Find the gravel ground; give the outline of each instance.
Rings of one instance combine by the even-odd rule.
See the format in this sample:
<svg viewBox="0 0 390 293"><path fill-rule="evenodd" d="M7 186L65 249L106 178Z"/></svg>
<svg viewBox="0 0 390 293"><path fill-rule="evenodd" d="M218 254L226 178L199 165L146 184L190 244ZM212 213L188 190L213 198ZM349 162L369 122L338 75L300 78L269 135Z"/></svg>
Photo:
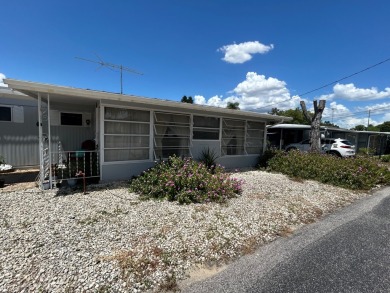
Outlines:
<svg viewBox="0 0 390 293"><path fill-rule="evenodd" d="M42 192L34 188L22 190L0 192L0 292L127 292L176 290L180 281L189 277L189 272L196 267L222 265L242 255L252 253L258 246L281 236L287 236L300 226L314 221L319 217L369 194L350 191L310 181L292 181L283 175L257 171L247 171L231 175L245 181L243 194L225 204L200 204L180 205L174 202L158 201L140 201L136 194L130 193L124 182L106 185L88 186L88 193L84 195L81 190L58 190Z"/></svg>

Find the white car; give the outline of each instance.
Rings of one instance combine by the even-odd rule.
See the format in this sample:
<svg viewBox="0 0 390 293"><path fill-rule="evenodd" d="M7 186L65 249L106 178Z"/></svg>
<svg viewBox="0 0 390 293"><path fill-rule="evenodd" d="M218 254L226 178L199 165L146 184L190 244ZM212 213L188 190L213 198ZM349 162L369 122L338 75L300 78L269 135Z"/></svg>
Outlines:
<svg viewBox="0 0 390 293"><path fill-rule="evenodd" d="M322 138L321 141L321 147L323 152L333 155L341 157L350 157L355 156L355 147L352 143L345 139L337 138ZM295 149L306 152L310 150L310 140L308 139L302 141L298 143L293 143L286 146L284 150L289 151Z"/></svg>

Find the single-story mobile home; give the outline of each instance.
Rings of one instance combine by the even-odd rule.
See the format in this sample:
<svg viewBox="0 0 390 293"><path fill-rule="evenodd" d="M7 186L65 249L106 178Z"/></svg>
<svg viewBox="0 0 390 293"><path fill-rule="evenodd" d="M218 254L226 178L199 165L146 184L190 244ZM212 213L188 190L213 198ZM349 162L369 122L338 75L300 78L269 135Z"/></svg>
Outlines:
<svg viewBox="0 0 390 293"><path fill-rule="evenodd" d="M0 87L0 156L4 159L6 163L18 168L33 167L39 166L39 143L37 121L37 101L30 97L6 87Z"/></svg>
<svg viewBox="0 0 390 293"><path fill-rule="evenodd" d="M259 156L265 151L266 129L267 122L289 121L291 118L245 111L190 104L136 96L89 90L10 79L3 80L9 87L35 99L37 104L37 117L41 179L42 184L47 180L51 181L61 178L72 178L78 173L105 181L128 179L153 166L157 160L164 159L171 155L188 156L198 159L205 150L209 149L218 156L218 163L228 168L238 168L256 165Z"/></svg>
<svg viewBox="0 0 390 293"><path fill-rule="evenodd" d="M332 138L340 138L347 139L356 146L356 152L363 148L372 150L372 154L381 155L390 153L390 132L360 131L358 131L334 127L321 126L320 130L323 137ZM310 125L292 124L276 124L278 125L268 126L267 135L267 142L269 147L275 147L279 149L285 149L286 146L292 143L297 143L303 140L310 138Z"/></svg>

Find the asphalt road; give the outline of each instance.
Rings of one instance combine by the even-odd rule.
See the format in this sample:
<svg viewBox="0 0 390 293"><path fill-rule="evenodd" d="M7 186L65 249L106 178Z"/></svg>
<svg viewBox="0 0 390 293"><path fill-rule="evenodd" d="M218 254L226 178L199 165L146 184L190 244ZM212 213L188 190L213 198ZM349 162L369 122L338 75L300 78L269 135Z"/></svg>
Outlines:
<svg viewBox="0 0 390 293"><path fill-rule="evenodd" d="M255 254L246 256L228 266L226 270L210 278L187 287L182 292L304 292L390 292L390 187L378 191L372 196L359 201L331 215L316 223L307 226L297 231L292 237L282 238L259 249Z"/></svg>

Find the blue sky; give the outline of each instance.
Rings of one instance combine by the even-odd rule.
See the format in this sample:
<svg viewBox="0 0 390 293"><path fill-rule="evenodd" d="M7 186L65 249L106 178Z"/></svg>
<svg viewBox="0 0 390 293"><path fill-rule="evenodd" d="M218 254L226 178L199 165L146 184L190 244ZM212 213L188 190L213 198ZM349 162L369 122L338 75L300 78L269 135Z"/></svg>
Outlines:
<svg viewBox="0 0 390 293"><path fill-rule="evenodd" d="M0 1L1 9L2 37L0 41L0 76L23 80L115 92L120 92L120 73L74 58L78 57L122 65L143 73L139 75L125 72L123 78L123 93L179 101L183 95L194 97L197 103L224 107L228 101L238 101L242 109L267 113L272 107L284 109L299 107L299 100L304 99L310 108L313 99L326 98L327 102L323 120L333 121L341 126L349 128L357 124L367 124L368 113L370 109L370 123L376 124L390 120L390 61L328 87L303 96L299 95L354 73L379 62L390 58L390 2L386 0L371 1L351 0L306 1L298 0L271 1L251 0L237 1L221 0L153 1L149 0L95 1Z"/></svg>

